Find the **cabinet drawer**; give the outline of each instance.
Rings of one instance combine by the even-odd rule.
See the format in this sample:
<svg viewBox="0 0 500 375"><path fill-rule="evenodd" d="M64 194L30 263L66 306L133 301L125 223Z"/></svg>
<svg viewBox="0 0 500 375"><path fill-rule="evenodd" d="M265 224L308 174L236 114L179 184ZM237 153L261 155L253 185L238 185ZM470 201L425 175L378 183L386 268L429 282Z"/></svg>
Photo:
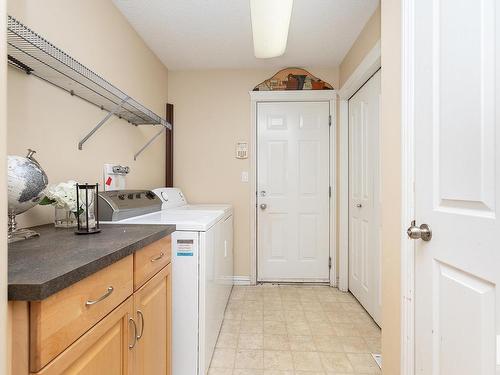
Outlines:
<svg viewBox="0 0 500 375"><path fill-rule="evenodd" d="M171 261L171 236L167 236L145 247L134 254L134 290L139 289L143 284L157 273Z"/></svg>
<svg viewBox="0 0 500 375"><path fill-rule="evenodd" d="M106 374L126 375L130 374L130 369L133 356L133 352L129 347L134 341L130 333L134 332L131 328L130 319L133 315L133 298L131 297L123 303L87 332L55 359L35 375L87 374L91 375Z"/></svg>
<svg viewBox="0 0 500 375"><path fill-rule="evenodd" d="M58 355L133 293L133 256L131 255L55 294L44 300L30 303L30 367L32 372L37 372Z"/></svg>

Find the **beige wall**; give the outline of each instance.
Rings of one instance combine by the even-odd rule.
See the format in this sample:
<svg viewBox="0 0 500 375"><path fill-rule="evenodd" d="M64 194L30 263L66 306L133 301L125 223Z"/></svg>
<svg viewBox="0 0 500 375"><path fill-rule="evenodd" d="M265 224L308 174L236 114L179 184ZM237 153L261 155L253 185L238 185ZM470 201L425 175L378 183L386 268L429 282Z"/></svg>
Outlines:
<svg viewBox="0 0 500 375"><path fill-rule="evenodd" d="M369 51L371 50L380 39L381 33L381 8L379 6L368 21L345 57L339 67L340 88L343 85L361 62Z"/></svg>
<svg viewBox="0 0 500 375"><path fill-rule="evenodd" d="M339 67L339 86L342 87L359 65L380 39L381 35L380 25L381 13L380 5L370 18L342 61ZM337 150L337 187L336 191L340 191L340 155ZM336 269L339 270L339 248L340 250L338 226L337 228L337 246ZM337 102L338 123L339 125L341 120L340 106L340 102ZM340 125L337 128L337 139L340 139ZM337 207L340 207L340 198L337 194ZM337 212L337 223L340 223L340 219L339 212Z"/></svg>
<svg viewBox="0 0 500 375"><path fill-rule="evenodd" d="M5 57L0 60L0 176L0 196L3 197L0 201L0 212L5 213L7 209L6 204L6 170L5 166L6 148L6 68L6 43L5 39L6 35L6 5L5 0L0 0L0 56ZM6 218L6 214L0 215L0 374L7 374L10 349L8 344L10 335L5 333L9 331L7 325L10 321L7 316L7 248L6 229L7 225Z"/></svg>
<svg viewBox="0 0 500 375"><path fill-rule="evenodd" d="M145 126L137 128L113 116L84 146L82 152L77 149L77 142L104 117L105 113L92 105L36 78L27 75L13 68L8 68L8 154L25 155L27 147L37 150L36 157L47 173L51 184L74 178L82 182L102 182L102 165L106 162L124 163L132 168L128 180L128 187L133 188L160 186L164 184L164 142L160 138L134 163L133 154L159 129ZM7 5L9 13L76 59L158 114L164 117L167 98L167 70L147 47L110 1L95 0L77 1L55 0L10 0ZM39 206L20 216L18 220L21 225L31 225L53 221L53 208Z"/></svg>
<svg viewBox="0 0 500 375"><path fill-rule="evenodd" d="M37 158L47 173L51 184L72 178L84 182L102 182L102 164L106 162L118 162L130 165L132 170L129 180L129 187L151 187L164 185L164 142L159 140L141 156L137 162L133 162L133 154L158 130L150 128L137 128L113 117L84 147L83 151L78 151L77 142L106 115L93 106L75 97L34 77L30 77L9 66L7 75L8 91L8 124L7 149L9 154L25 155L27 147L37 150ZM81 62L160 115L164 116L167 99L167 70L145 45L110 1L92 0L81 1L51 0L10 0L7 5L10 14ZM26 226L53 221L53 207L37 207L18 217L19 225ZM0 256L4 254L6 225L4 216L0 216ZM2 116L0 120L0 160L5 156L5 144L4 122ZM5 115L4 105L5 97L3 89L0 93L0 115ZM6 287L2 287L0 317L3 317ZM2 338L7 337L9 352L11 347L11 332L6 335L1 334ZM0 179L0 193L5 194L4 179ZM6 213L5 199L0 201L0 208ZM5 174L4 163L0 163L0 173ZM0 334L3 328L5 319L0 319ZM0 75L4 68L5 58L0 65ZM3 341L0 345L0 353L4 354ZM2 270L2 281L6 276L6 272ZM0 261L2 268L6 261ZM10 317L6 320L10 326Z"/></svg>
<svg viewBox="0 0 500 375"><path fill-rule="evenodd" d="M378 40L381 40L382 71L380 136L381 140L381 185L382 219L382 348L384 363L383 375L400 375L400 336L401 332L400 321L400 262L401 176L400 172L401 168L400 157L401 150L400 135L401 75L400 57L401 51L400 0L382 0L381 5L373 15L344 59L340 66L340 85L344 84L366 55L374 46Z"/></svg>
<svg viewBox="0 0 500 375"><path fill-rule="evenodd" d="M250 269L249 260L250 227L249 184L240 182L241 171L249 171L249 159L239 160L234 157L235 143L239 140L250 140L250 98L248 93L255 85L275 74L274 70L208 70L204 71L175 71L169 73L169 102L173 103L175 115L174 184L183 189L188 199L193 202L228 202L235 206L235 276L249 276ZM327 81L337 88L338 82L338 69L318 69L310 68L310 72Z"/></svg>
<svg viewBox="0 0 500 375"><path fill-rule="evenodd" d="M381 181L382 219L382 248L383 254L382 275L382 322L383 326L382 339L382 350L384 361L384 375L400 375L400 336L401 332L400 317L400 285L400 248L401 231L400 227L401 217L401 120L401 18L401 7L400 0L382 0L382 55L381 130L381 169L382 177Z"/></svg>

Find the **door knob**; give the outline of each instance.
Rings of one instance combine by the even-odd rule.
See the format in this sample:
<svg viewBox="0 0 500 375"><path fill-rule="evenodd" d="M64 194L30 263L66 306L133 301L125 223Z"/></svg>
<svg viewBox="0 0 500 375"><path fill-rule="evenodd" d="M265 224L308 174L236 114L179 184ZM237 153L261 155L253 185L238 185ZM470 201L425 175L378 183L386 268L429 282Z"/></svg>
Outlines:
<svg viewBox="0 0 500 375"><path fill-rule="evenodd" d="M260 208L263 210L265 210L267 208L267 204L260 204Z"/></svg>
<svg viewBox="0 0 500 375"><path fill-rule="evenodd" d="M362 208L362 204L359 203L357 204L356 205L357 208Z"/></svg>
<svg viewBox="0 0 500 375"><path fill-rule="evenodd" d="M428 225L427 224L423 224L419 226L416 226L416 222L417 221L413 220L410 227L408 228L407 233L409 238L412 239L421 239L424 241L430 241L432 237L432 231Z"/></svg>
<svg viewBox="0 0 500 375"><path fill-rule="evenodd" d="M260 192L260 197L265 197L266 196L266 192L267 191L263 190L261 191Z"/></svg>

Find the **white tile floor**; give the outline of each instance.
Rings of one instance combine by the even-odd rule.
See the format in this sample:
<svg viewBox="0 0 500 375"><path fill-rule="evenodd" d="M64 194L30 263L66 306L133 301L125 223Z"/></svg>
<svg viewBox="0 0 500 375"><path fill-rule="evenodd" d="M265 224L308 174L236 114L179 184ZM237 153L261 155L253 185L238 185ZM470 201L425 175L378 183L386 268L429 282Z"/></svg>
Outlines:
<svg viewBox="0 0 500 375"><path fill-rule="evenodd" d="M341 292L333 288L317 286L280 286L263 285L254 287L234 287L208 375L341 375L382 374L371 353L380 353L380 329L351 294Z"/></svg>

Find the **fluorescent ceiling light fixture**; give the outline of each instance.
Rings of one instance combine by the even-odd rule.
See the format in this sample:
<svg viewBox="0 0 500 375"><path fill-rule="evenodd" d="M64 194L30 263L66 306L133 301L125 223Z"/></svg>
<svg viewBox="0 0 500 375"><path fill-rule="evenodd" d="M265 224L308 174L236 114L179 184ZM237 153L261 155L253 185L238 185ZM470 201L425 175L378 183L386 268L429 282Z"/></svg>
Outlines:
<svg viewBox="0 0 500 375"><path fill-rule="evenodd" d="M254 50L256 58L268 58L277 57L283 55L286 49L287 41L293 4L293 0L250 0Z"/></svg>

